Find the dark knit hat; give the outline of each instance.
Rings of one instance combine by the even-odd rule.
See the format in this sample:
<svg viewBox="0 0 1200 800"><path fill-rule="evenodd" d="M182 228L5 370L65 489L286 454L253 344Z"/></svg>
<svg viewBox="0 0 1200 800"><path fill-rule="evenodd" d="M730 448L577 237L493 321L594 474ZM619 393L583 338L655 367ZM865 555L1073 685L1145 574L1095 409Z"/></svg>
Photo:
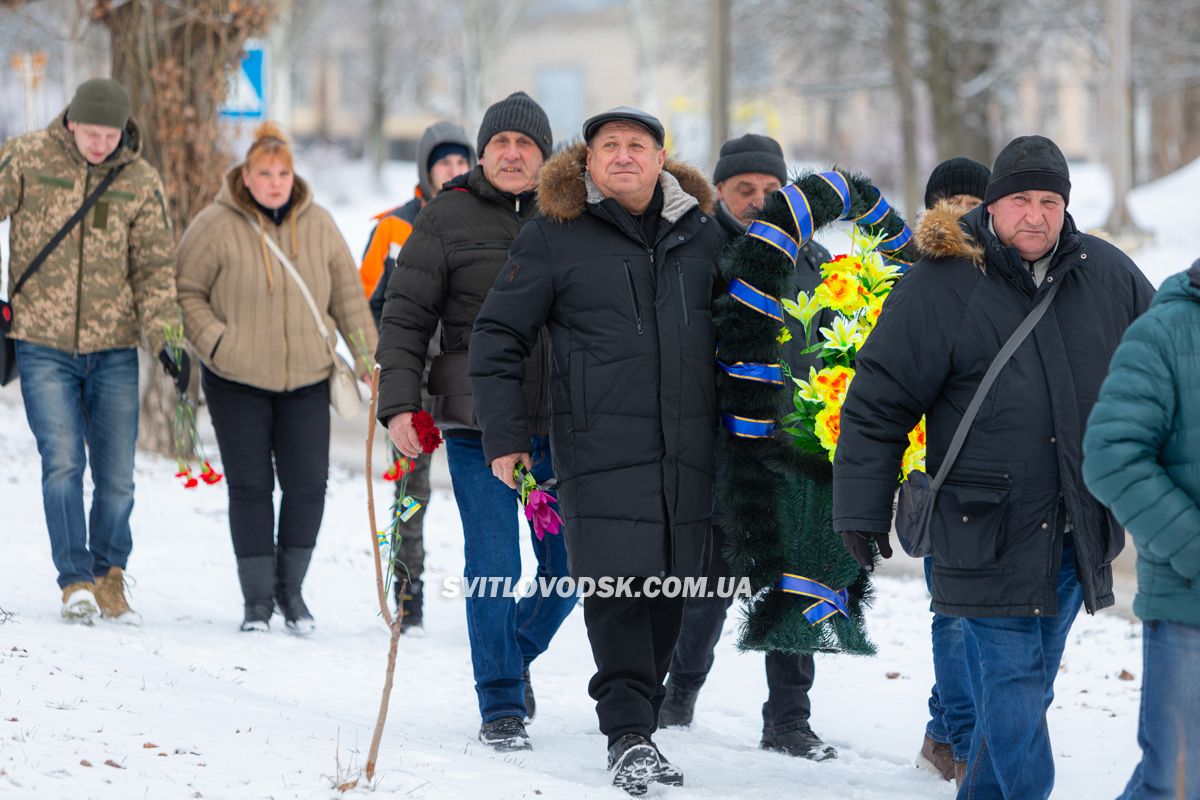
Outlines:
<svg viewBox="0 0 1200 800"><path fill-rule="evenodd" d="M924 199L926 209L931 208L939 200L959 195L968 195L982 200L986 193L991 174L988 167L972 159L964 157L955 157L942 162L935 167L926 184Z"/></svg>
<svg viewBox="0 0 1200 800"><path fill-rule="evenodd" d="M665 144L665 129L660 120L647 112L628 106L618 106L586 119L583 125L582 131L585 142L589 143L603 125L610 122L623 121L630 122L645 128L653 136L660 147Z"/></svg>
<svg viewBox="0 0 1200 800"><path fill-rule="evenodd" d="M81 84L77 89L67 111L67 120L84 124L92 124L124 129L131 113L131 101L128 93L124 86L118 82L110 79L92 79Z"/></svg>
<svg viewBox="0 0 1200 800"><path fill-rule="evenodd" d="M1067 162L1062 152L1054 142L1043 136L1034 135L1015 138L997 156L983 201L988 204L1008 195L1027 190L1037 190L1058 192L1068 204L1071 185Z"/></svg>
<svg viewBox="0 0 1200 800"><path fill-rule="evenodd" d="M427 160L426 167L427 170L432 167L435 163L443 158L455 155L461 156L464 160L471 161L471 153L468 146L454 142L444 142L434 147Z"/></svg>
<svg viewBox="0 0 1200 800"><path fill-rule="evenodd" d="M538 146L547 159L551 154L553 142L551 127L547 115L540 105L524 92L518 91L495 103L488 108L480 125L477 138L477 152L481 158L487 144L493 136L503 131L515 131L528 135Z"/></svg>
<svg viewBox="0 0 1200 800"><path fill-rule="evenodd" d="M787 172L782 149L777 141L764 135L749 133L727 141L721 146L713 177L714 184L719 183L735 175L747 173L759 173L777 177L781 183L787 183Z"/></svg>

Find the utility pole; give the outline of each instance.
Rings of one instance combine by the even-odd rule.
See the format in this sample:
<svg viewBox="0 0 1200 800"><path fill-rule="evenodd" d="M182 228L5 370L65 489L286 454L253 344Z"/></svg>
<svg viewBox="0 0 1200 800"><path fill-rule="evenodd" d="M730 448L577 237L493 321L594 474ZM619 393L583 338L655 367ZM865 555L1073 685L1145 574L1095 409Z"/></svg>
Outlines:
<svg viewBox="0 0 1200 800"><path fill-rule="evenodd" d="M1131 29L1129 0L1108 0L1110 47L1109 96L1111 115L1107 126L1110 133L1108 162L1113 184L1113 205L1105 227L1114 235L1138 236L1141 232L1134 223L1126 204L1126 197L1133 187L1133 149L1131 143Z"/></svg>
<svg viewBox="0 0 1200 800"><path fill-rule="evenodd" d="M721 145L729 138L728 116L730 77L730 54L729 35L732 0L709 0L710 16L709 56L710 84L710 138L709 163L715 165Z"/></svg>

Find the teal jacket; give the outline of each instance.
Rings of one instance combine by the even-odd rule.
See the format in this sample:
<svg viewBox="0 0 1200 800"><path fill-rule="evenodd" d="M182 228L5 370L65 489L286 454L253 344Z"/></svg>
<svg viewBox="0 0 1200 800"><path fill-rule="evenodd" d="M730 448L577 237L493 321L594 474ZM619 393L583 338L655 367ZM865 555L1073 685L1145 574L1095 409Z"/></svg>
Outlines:
<svg viewBox="0 0 1200 800"><path fill-rule="evenodd" d="M1138 590L1133 611L1143 620L1166 620L1200 626L1200 259L1187 272L1172 276L1161 286L1149 310L1129 327L1111 362L1110 371L1092 411L1085 436L1083 474L1088 487L1098 500L1110 507L1135 542L1137 553Z"/></svg>

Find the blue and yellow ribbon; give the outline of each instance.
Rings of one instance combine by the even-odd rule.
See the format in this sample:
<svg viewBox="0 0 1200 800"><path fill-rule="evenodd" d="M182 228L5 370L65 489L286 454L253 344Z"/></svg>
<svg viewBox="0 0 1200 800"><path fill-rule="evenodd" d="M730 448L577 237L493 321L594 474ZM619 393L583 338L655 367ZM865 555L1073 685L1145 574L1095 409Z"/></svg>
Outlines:
<svg viewBox="0 0 1200 800"><path fill-rule="evenodd" d="M782 307L778 299L755 288L740 278L736 278L731 281L728 291L729 295L739 302L758 312L783 323L783 312Z"/></svg>
<svg viewBox="0 0 1200 800"><path fill-rule="evenodd" d="M774 433L775 424L774 420L768 420L747 418L729 414L722 414L722 425L733 435L743 438L771 438Z"/></svg>
<svg viewBox="0 0 1200 800"><path fill-rule="evenodd" d="M906 224L901 230L892 236L880 242L877 247L880 251L890 254L899 252L906 246L913 236L912 232Z"/></svg>
<svg viewBox="0 0 1200 800"><path fill-rule="evenodd" d="M719 360L717 362L726 373L735 378L779 385L784 385L784 375L781 365L773 364L736 362L729 365Z"/></svg>
<svg viewBox="0 0 1200 800"><path fill-rule="evenodd" d="M872 187L876 195L876 200L870 209L862 215L852 220L857 224L863 227L874 225L882 221L891 210L890 206L879 190Z"/></svg>
<svg viewBox="0 0 1200 800"><path fill-rule="evenodd" d="M778 584L781 591L811 598L816 601L803 611L804 615L811 625L816 625L834 615L839 613L849 619L847 589L833 589L819 582L792 573L783 573Z"/></svg>
<svg viewBox="0 0 1200 800"><path fill-rule="evenodd" d="M786 231L768 222L760 220L754 220L747 228L746 235L764 242L782 251L789 259L794 266L799 253L799 245Z"/></svg>
<svg viewBox="0 0 1200 800"><path fill-rule="evenodd" d="M807 199L803 192L794 184L787 184L781 190L790 210L799 238L799 244L802 245L812 238L814 231L814 223L810 207Z"/></svg>
<svg viewBox="0 0 1200 800"><path fill-rule="evenodd" d="M826 182L840 198L843 205L842 213L838 217L838 219L849 219L851 211L851 201L850 188L846 179L840 172L834 171L819 173L817 176Z"/></svg>

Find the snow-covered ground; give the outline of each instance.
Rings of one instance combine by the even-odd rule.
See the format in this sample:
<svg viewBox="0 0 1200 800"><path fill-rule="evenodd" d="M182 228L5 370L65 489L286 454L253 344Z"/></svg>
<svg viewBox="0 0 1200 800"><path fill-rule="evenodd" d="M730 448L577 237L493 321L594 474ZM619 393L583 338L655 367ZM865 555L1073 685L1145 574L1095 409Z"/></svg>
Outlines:
<svg viewBox="0 0 1200 800"><path fill-rule="evenodd" d="M371 738L385 663L388 633L378 619L362 476L337 468L331 478L325 522L305 593L320 625L313 638L240 633L240 598L226 520L224 486L183 490L172 477L173 464L141 454L138 459L131 602L146 618L143 628L63 624L40 503L38 456L20 409L11 393L0 400L0 608L15 615L0 626L0 795L18 798L329 798L334 780L361 767ZM813 728L841 751L838 760L817 764L757 750L765 688L761 655L737 653L730 621L690 731L664 730L656 739L687 775L685 789L654 788L650 797L747 798L802 795L809 799L952 798L952 787L911 766L921 739L931 676L927 600L923 583L913 578L883 577L868 624L880 650L876 658L819 656L813 699ZM417 798L624 798L607 783L603 744L585 688L593 667L579 611L574 612L532 672L540 711L530 728L535 750L521 755L496 755L475 742L478 722L461 600L438 596L442 577L462 575L462 531L451 496L437 492L425 527L428 552L426 634L401 638L396 681L375 788L380 795ZM1080 618L1072 634L1050 719L1059 774L1057 798L1115 797L1135 764L1138 680L1120 680L1122 669L1140 678L1140 628L1115 614Z"/></svg>

